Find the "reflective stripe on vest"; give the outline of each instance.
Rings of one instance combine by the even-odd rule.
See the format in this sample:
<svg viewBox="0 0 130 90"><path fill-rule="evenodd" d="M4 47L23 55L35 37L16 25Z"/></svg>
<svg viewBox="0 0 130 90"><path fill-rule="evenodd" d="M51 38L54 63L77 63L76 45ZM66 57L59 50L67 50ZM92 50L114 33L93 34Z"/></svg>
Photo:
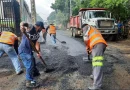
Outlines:
<svg viewBox="0 0 130 90"><path fill-rule="evenodd" d="M103 60L104 60L103 56L95 56L97 57L93 57L92 61L92 65L95 66L103 66Z"/></svg>
<svg viewBox="0 0 130 90"><path fill-rule="evenodd" d="M90 46L92 46L93 45L95 41L102 39L101 37L98 37L94 39L92 40L94 41L90 42Z"/></svg>
<svg viewBox="0 0 130 90"><path fill-rule="evenodd" d="M106 41L104 39L101 34L97 29L90 26L90 29L88 33L85 34L88 34L88 38L89 38L88 42L88 46L90 50L92 49L95 44L99 43L103 43L107 45Z"/></svg>
<svg viewBox="0 0 130 90"><path fill-rule="evenodd" d="M94 31L89 37L89 39L96 34L100 34L98 31L97 33L94 29Z"/></svg>

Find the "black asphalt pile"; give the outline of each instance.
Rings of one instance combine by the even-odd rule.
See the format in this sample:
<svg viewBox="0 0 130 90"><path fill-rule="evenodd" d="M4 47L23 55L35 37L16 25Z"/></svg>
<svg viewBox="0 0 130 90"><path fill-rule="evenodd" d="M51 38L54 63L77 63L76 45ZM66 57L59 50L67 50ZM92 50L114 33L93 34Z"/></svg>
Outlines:
<svg viewBox="0 0 130 90"><path fill-rule="evenodd" d="M5 69L14 69L13 64L12 66L12 62L8 56L2 56L0 59L0 69L4 68Z"/></svg>
<svg viewBox="0 0 130 90"><path fill-rule="evenodd" d="M104 58L105 56L104 64L103 68L104 74L112 74L114 70L113 67L114 63L118 63L118 58L117 58L114 56L110 54L106 53L105 52Z"/></svg>
<svg viewBox="0 0 130 90"><path fill-rule="evenodd" d="M79 70L78 70L81 75L88 76L92 74L92 67L91 63L89 63L85 61L83 61L83 57L84 57L88 56L86 54L82 54L78 56L76 56L76 60L77 58L76 62L77 62L79 67L80 67Z"/></svg>
<svg viewBox="0 0 130 90"><path fill-rule="evenodd" d="M50 50L49 53L44 52L44 50L41 52L45 53L43 55L43 59L44 57L46 64L50 67L52 67L56 70L53 72L62 72L64 74L71 73L77 70L78 70L79 67L78 66L76 62L76 58L67 54L67 50L68 48L64 46L58 47L57 49L51 48L49 48L54 46L43 46L41 47L49 50ZM39 62L38 61L37 65L40 70L43 70L44 68L44 66Z"/></svg>
<svg viewBox="0 0 130 90"><path fill-rule="evenodd" d="M83 61L83 57L84 57L88 56L86 54L82 55L83 54L76 56L74 56L68 55L67 50L68 48L64 46L59 47L56 49L53 48L53 46L45 46L47 45L41 47L49 50L50 50L49 53L44 52L44 50L42 51L43 53L43 59L44 57L46 64L47 62L47 65L55 68L55 72L54 70L55 73L59 72L64 74L73 73L71 72L77 71L82 75L88 76L92 74L92 64L87 62ZM104 64L104 73L106 74L110 74L114 71L113 66L114 63L119 63L119 61L121 62L120 60L118 61L116 57L113 56L106 53L105 54L105 59L107 59L103 61L105 61ZM38 66L40 70L43 70L44 68L44 66L39 62L37 66Z"/></svg>
<svg viewBox="0 0 130 90"><path fill-rule="evenodd" d="M79 69L77 68L79 68L77 63L74 61L77 59L71 56L67 55L64 59L63 57L64 60L58 63L60 64L58 65L56 71L62 71L63 73L64 74L71 73L77 70Z"/></svg>
<svg viewBox="0 0 130 90"><path fill-rule="evenodd" d="M50 50L49 53L42 51L43 55L43 57L47 65L52 67L56 70L54 71L55 73L59 72L63 74L73 73L73 72L77 71L82 75L88 76L91 75L92 71L92 67L91 63L84 62L83 59L84 56L88 56L86 54L82 55L83 54L76 56L74 56L68 55L67 50L68 48L64 46L58 47L57 49L51 48L54 46L48 46L44 45L43 47L42 45L42 48ZM37 65L40 71L41 69L41 72L44 68L44 66L40 63L42 62L38 62Z"/></svg>

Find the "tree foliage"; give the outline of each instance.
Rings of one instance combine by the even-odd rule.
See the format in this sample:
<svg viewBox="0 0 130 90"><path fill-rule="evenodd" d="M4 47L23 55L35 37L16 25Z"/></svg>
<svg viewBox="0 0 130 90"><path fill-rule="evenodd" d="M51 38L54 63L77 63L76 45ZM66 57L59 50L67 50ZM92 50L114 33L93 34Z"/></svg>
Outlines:
<svg viewBox="0 0 130 90"><path fill-rule="evenodd" d="M78 15L79 9L82 8L107 8L111 13L112 11L112 15L115 19L120 20L118 19L123 20L124 20L130 17L130 0L71 0L71 5L72 15ZM55 0L55 4L54 2L51 6L51 8L55 10L55 15L53 16L56 16L52 18L53 15L52 15L54 12L50 14L49 18L52 20L54 20L54 21L58 23L56 24L62 23L63 25L67 25L68 20L69 22L70 15L69 17L70 13L70 0Z"/></svg>
<svg viewBox="0 0 130 90"><path fill-rule="evenodd" d="M56 17L56 12L54 11L53 13L52 11L47 19L49 22L49 23L53 23Z"/></svg>

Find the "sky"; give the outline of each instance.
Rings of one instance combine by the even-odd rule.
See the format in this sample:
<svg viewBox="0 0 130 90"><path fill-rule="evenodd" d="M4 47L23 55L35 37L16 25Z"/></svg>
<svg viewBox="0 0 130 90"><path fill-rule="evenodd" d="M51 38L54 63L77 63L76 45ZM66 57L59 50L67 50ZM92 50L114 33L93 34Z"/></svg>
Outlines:
<svg viewBox="0 0 130 90"><path fill-rule="evenodd" d="M55 2L55 0L35 0L36 12L44 19L42 20L47 20L47 18L52 11L54 11L54 10L50 8L51 4ZM30 4L30 0L25 0L29 6L29 9L31 5Z"/></svg>

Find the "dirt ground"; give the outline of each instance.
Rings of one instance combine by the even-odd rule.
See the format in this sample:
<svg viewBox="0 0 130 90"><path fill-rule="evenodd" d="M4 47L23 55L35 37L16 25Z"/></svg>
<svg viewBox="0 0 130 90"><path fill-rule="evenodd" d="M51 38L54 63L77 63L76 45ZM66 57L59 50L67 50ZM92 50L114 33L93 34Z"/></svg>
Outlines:
<svg viewBox="0 0 130 90"><path fill-rule="evenodd" d="M108 54L112 57L113 57L113 61L111 58L112 61L111 62L113 66L113 72L112 74L108 76L111 84L112 82L113 84L113 85L108 87L110 87L110 90L130 90L130 80L129 82L130 76L130 46L129 48L130 44L130 38L126 39L128 40L123 40L115 42L109 42L108 52L111 52L109 53L105 53ZM117 85L119 86L116 86Z"/></svg>
<svg viewBox="0 0 130 90"><path fill-rule="evenodd" d="M27 88L25 86L25 71L23 74L19 75L15 75L15 73L12 64L7 56L3 56L0 60L0 90L85 90L88 86L92 85L92 81L89 76L91 74L92 70L91 63L86 63L88 62L83 61L83 57L87 57L84 44L81 39L77 38L77 39L70 37L69 32L64 31L64 35L62 35L63 31L59 31L58 33L63 36L56 36L61 38L58 38L64 40L68 43L62 44L58 42L58 48L54 50L53 44L52 46L48 40L48 44L41 44L42 55L47 64L48 65L53 66L56 70L50 73L46 73L43 71L44 67L41 63L37 58L37 62L38 70L39 68L41 74L40 76L35 78L40 84L40 87L35 89ZM108 42L108 46L105 52L104 73L103 86L103 90L130 90L130 47L129 49L130 43L130 39L126 40L124 40L116 42Z"/></svg>

